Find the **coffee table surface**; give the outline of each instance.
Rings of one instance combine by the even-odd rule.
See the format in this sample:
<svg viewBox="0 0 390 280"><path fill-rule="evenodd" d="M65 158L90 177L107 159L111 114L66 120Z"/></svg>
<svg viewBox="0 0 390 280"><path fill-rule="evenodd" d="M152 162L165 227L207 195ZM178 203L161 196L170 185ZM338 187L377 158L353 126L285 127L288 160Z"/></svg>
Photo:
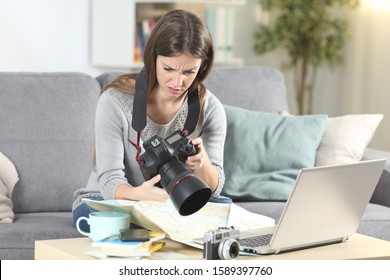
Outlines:
<svg viewBox="0 0 390 280"><path fill-rule="evenodd" d="M326 260L349 259L390 259L390 242L374 238L359 234L353 234L347 242L302 250L274 255L239 256L239 259L251 259L286 260L290 259L303 260ZM42 260L56 259L59 260L69 260L96 259L84 253L94 249L91 245L91 240L87 237L84 238L76 238L35 241L35 259ZM202 250L194 248L166 239L166 246L151 255L150 259L202 259L203 255Z"/></svg>

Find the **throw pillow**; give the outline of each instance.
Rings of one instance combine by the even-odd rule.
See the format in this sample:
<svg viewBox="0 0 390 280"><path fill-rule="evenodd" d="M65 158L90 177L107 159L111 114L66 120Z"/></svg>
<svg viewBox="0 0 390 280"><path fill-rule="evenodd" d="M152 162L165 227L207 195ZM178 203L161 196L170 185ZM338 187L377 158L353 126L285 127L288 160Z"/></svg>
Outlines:
<svg viewBox="0 0 390 280"><path fill-rule="evenodd" d="M353 115L347 115L338 117L328 118L327 124L325 129L324 134L317 153L316 166L318 166L351 163L360 161L367 146L372 139L379 124L383 118L383 114L357 114Z"/></svg>
<svg viewBox="0 0 390 280"><path fill-rule="evenodd" d="M317 149L320 143L326 123L327 115L283 116L275 113L257 112L225 105L225 109L227 120L227 133L224 152L224 167L226 179L222 194L231 198L235 201L284 201L288 199L300 169L314 166Z"/></svg>
<svg viewBox="0 0 390 280"><path fill-rule="evenodd" d="M11 198L13 190L15 185L19 180L17 172L15 167L11 161L4 155L0 151L0 223L12 223L14 218L13 205Z"/></svg>

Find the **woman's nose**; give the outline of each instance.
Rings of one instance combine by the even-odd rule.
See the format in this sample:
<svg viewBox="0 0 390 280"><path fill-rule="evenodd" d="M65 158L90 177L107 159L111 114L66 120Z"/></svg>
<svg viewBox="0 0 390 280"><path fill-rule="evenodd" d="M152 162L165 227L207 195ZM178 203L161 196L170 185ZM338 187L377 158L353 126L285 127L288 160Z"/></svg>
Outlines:
<svg viewBox="0 0 390 280"><path fill-rule="evenodd" d="M183 75L181 74L177 74L173 79L173 86L176 88L180 88L183 84Z"/></svg>

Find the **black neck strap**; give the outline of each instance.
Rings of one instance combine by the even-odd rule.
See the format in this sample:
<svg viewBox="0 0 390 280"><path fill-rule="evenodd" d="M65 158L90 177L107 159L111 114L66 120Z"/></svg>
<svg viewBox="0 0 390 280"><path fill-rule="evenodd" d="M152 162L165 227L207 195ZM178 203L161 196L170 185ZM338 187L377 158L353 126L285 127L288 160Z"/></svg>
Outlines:
<svg viewBox="0 0 390 280"><path fill-rule="evenodd" d="M132 124L133 129L137 132L141 132L146 125L146 98L147 94L148 82L147 74L145 68L143 68L136 77L135 92L133 107Z"/></svg>
<svg viewBox="0 0 390 280"><path fill-rule="evenodd" d="M146 100L147 98L148 80L146 70L144 67L139 73L136 78L135 93L133 107L133 111L132 126L135 131L139 133L145 128L146 124L146 112L147 104ZM198 122L200 111L200 102L199 97L198 90L197 88L188 94L188 113L186 121L183 130L189 135L194 131Z"/></svg>

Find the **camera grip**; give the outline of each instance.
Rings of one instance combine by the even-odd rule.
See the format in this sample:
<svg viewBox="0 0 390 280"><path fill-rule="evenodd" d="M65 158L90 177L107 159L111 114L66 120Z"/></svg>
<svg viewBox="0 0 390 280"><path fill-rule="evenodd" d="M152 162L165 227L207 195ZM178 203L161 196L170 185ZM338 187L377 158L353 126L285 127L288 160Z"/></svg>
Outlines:
<svg viewBox="0 0 390 280"><path fill-rule="evenodd" d="M181 145L178 150L179 151L178 156L179 161L183 162L183 163L187 160L188 156L193 155L197 153L195 146L190 142L189 142L185 145Z"/></svg>

